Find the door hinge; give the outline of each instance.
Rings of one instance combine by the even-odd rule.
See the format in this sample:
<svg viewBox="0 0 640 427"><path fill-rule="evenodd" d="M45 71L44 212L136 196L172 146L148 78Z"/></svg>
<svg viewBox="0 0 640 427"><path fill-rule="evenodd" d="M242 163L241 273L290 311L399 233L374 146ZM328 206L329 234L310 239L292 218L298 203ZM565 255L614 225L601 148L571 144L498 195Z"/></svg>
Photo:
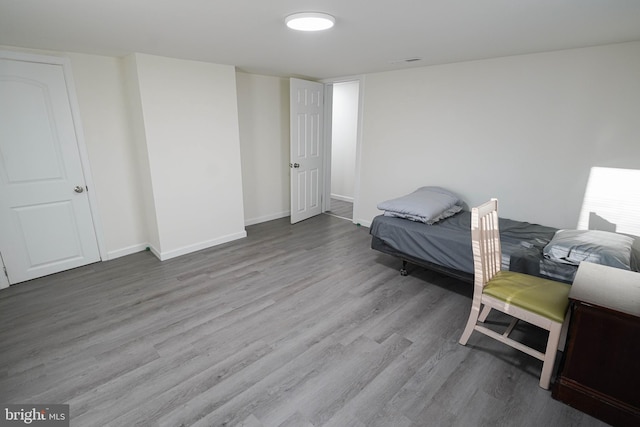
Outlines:
<svg viewBox="0 0 640 427"><path fill-rule="evenodd" d="M5 275L7 278L7 279L9 278L7 269L5 269L7 268L3 266L3 270Z"/></svg>

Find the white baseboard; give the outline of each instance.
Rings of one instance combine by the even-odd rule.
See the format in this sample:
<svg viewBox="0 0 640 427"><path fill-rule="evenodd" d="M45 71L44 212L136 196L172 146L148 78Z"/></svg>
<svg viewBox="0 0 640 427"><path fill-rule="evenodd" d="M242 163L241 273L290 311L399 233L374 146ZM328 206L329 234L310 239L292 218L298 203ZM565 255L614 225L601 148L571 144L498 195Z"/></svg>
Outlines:
<svg viewBox="0 0 640 427"><path fill-rule="evenodd" d="M112 260L118 258L147 250L148 249L159 259L162 261L193 252L204 249L235 240L246 237L247 235L246 231L242 231L215 239L187 246L166 252L162 252L152 245L148 243L139 244L107 252L107 258L102 261ZM3 286L0 282L0 288Z"/></svg>
<svg viewBox="0 0 640 427"><path fill-rule="evenodd" d="M247 236L246 230L241 232L230 234L219 238L206 241L176 249L160 253L159 257L154 248L151 248L152 252L162 261L163 261L200 250L205 249L225 243L243 238Z"/></svg>
<svg viewBox="0 0 640 427"><path fill-rule="evenodd" d="M128 247L115 250L107 252L107 257L105 261L114 259L129 255L146 250L149 245L148 243L140 243L142 244L133 245Z"/></svg>
<svg viewBox="0 0 640 427"><path fill-rule="evenodd" d="M360 220L354 220L353 222L354 224L358 224L365 227L370 228L372 221Z"/></svg>
<svg viewBox="0 0 640 427"><path fill-rule="evenodd" d="M354 201L354 197L345 196L336 194L331 194L330 197L335 199L347 202L353 203Z"/></svg>
<svg viewBox="0 0 640 427"><path fill-rule="evenodd" d="M149 248L151 253L157 258L160 260L162 260L161 252L156 248L152 245L148 245Z"/></svg>
<svg viewBox="0 0 640 427"><path fill-rule="evenodd" d="M260 223L278 219L290 216L290 211L283 211L283 212L267 215L255 218L245 220L245 226L255 225Z"/></svg>

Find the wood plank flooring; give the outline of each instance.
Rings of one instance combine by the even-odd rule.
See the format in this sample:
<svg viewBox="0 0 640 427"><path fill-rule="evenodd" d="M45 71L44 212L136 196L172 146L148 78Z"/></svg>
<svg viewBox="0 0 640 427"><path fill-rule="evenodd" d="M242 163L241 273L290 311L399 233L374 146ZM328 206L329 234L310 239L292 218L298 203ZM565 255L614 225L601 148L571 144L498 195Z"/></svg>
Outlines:
<svg viewBox="0 0 640 427"><path fill-rule="evenodd" d="M327 214L336 216L341 218L348 219L353 219L353 203L333 198L331 200L331 209L327 213Z"/></svg>
<svg viewBox="0 0 640 427"><path fill-rule="evenodd" d="M286 218L248 227L245 239L160 263L149 251L15 285L0 292L0 403L69 403L72 426L394 426L601 426L600 422L551 398L550 393L537 387L541 362L476 333L465 347L457 343L470 309L471 286L415 267L407 278L398 275L399 261L371 250L368 229L328 215L322 215L292 226ZM541 343L545 336L534 330L533 343ZM491 315L489 321L503 323L505 319Z"/></svg>

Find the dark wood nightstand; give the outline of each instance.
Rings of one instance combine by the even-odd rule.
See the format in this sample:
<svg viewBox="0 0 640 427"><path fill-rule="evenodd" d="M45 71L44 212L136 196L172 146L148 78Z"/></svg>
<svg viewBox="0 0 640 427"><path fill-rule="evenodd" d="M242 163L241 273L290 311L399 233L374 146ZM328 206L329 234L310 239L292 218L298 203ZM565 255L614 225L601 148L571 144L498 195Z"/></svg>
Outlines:
<svg viewBox="0 0 640 427"><path fill-rule="evenodd" d="M589 263L581 263L569 295L572 311L566 348L560 366L559 375L552 389L552 397L615 426L640 426L640 274Z"/></svg>

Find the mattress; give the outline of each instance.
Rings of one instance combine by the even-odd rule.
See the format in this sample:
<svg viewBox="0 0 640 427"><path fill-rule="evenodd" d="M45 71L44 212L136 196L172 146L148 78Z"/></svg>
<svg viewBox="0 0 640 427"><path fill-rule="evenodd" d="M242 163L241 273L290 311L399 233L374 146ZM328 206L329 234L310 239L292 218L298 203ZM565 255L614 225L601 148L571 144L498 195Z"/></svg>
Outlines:
<svg viewBox="0 0 640 427"><path fill-rule="evenodd" d="M471 244L471 212L463 211L455 215L432 225L381 215L374 218L370 228L370 234L390 248L389 252L397 256L406 254L409 261L417 260L443 267L446 270L458 271L468 275L473 275L474 268ZM508 219L500 218L499 222L502 251L502 269L521 272L571 283L577 270L575 266L550 261L542 256L542 250L553 237L557 229L546 226ZM372 248L380 250L380 242L372 243Z"/></svg>

